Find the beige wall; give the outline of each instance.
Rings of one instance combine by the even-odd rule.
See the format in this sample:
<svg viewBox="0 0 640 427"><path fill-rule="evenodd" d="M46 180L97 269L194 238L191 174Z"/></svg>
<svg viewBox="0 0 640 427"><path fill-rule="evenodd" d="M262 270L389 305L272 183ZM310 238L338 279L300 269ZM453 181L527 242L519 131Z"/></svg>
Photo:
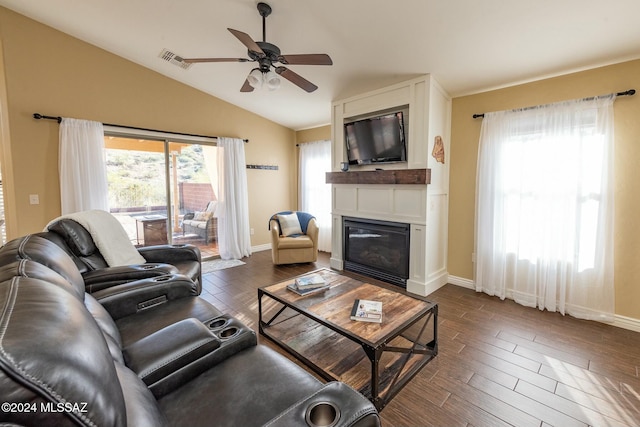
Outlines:
<svg viewBox="0 0 640 427"><path fill-rule="evenodd" d="M0 107L6 106L0 117L2 128L2 164L6 186L14 189L15 196L8 206L9 238L41 230L46 223L60 214L57 162L58 150L58 124L54 121L32 119L33 112L177 132L247 138L251 141L246 146L246 163L279 165L279 170L247 170L251 227L255 229L252 245L268 244L267 220L273 211L295 204L295 168L294 149L296 136L294 131L194 89L8 10L0 6L0 35L6 91ZM29 205L29 194L39 194L40 205Z"/></svg>
<svg viewBox="0 0 640 427"><path fill-rule="evenodd" d="M473 280L474 220L477 150L482 119L473 119L471 114L530 106L615 92L633 88L640 91L640 61L637 60L503 89L453 99L452 124L449 222L448 270L450 275ZM634 96L618 98L615 103L615 270L616 314L633 318L640 319L640 227L640 181L638 173L640 169L640 93Z"/></svg>
<svg viewBox="0 0 640 427"><path fill-rule="evenodd" d="M298 131L296 133L296 143L315 142L313 141L330 140L331 138L331 125L324 126Z"/></svg>

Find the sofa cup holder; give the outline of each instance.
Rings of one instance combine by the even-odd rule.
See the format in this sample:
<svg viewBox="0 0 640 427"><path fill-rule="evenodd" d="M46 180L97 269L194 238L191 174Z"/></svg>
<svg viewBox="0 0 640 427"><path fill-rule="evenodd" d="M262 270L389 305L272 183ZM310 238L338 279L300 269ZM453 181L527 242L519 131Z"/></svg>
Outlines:
<svg viewBox="0 0 640 427"><path fill-rule="evenodd" d="M221 328L229 323L229 320L224 318L218 318L211 321L207 326L211 329L216 330Z"/></svg>
<svg viewBox="0 0 640 427"><path fill-rule="evenodd" d="M169 276L160 276L153 278L153 281L158 282L162 282L170 280L172 278Z"/></svg>
<svg viewBox="0 0 640 427"><path fill-rule="evenodd" d="M339 408L332 402L321 401L312 403L307 409L305 415L305 421L309 427L332 427L337 424L341 416Z"/></svg>
<svg viewBox="0 0 640 427"><path fill-rule="evenodd" d="M230 326L230 327L222 329L218 334L219 338L222 340L230 339L236 335L240 332L240 328L239 328L235 326Z"/></svg>
<svg viewBox="0 0 640 427"><path fill-rule="evenodd" d="M234 318L226 316L222 316L211 320L206 322L206 324L211 331L222 341L226 341L235 337L246 331L246 328L239 324Z"/></svg>
<svg viewBox="0 0 640 427"><path fill-rule="evenodd" d="M158 268L158 265L150 265L146 264L142 266L142 269L147 270L154 269Z"/></svg>

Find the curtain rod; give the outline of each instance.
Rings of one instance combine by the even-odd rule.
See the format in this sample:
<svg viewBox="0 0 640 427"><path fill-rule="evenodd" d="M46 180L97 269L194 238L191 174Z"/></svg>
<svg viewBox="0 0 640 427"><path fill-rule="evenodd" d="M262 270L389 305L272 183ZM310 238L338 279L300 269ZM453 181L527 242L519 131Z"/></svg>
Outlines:
<svg viewBox="0 0 640 427"><path fill-rule="evenodd" d="M637 90L633 89L629 89L629 90L616 93L615 95L619 97L620 96L630 96L635 94ZM479 118L483 118L484 117L484 113L480 113L482 114L473 114L473 119ZM590 97L586 98L583 98L583 100L591 100L597 98L595 97ZM524 109L524 110L528 109L537 108L535 107L527 107L522 109Z"/></svg>
<svg viewBox="0 0 640 427"><path fill-rule="evenodd" d="M213 136L193 134L177 132L173 132L154 129L137 127L115 124L103 123L104 126L108 126L119 127L129 129L145 131L154 132L159 132L184 136L198 137L205 138L214 138L218 139L218 136ZM59 116L50 116L44 115L37 113L33 114L34 119L41 120L39 119L56 120L60 124L63 118ZM247 139L242 139L246 144L250 141Z"/></svg>

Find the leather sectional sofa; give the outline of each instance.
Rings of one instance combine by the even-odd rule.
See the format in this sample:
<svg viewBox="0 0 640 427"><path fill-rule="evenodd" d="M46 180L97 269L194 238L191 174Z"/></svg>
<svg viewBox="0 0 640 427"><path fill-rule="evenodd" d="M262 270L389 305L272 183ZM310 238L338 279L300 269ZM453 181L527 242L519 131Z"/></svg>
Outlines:
<svg viewBox="0 0 640 427"><path fill-rule="evenodd" d="M265 345L259 345L254 332L236 319L220 311L199 296L199 286L190 277L176 272L112 284L88 293L82 274L64 241L52 231L18 238L0 248L0 404L0 423L23 425L142 426L258 426L380 426L379 416L373 405L359 393L340 382L323 383L293 362Z"/></svg>

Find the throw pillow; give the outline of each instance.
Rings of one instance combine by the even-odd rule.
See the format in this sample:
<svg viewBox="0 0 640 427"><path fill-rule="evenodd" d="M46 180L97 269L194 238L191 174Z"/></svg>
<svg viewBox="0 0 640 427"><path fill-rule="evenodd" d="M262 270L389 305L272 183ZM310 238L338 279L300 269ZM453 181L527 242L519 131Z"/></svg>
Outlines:
<svg viewBox="0 0 640 427"><path fill-rule="evenodd" d="M211 212L200 212L196 211L194 214L193 220L196 221L207 221L212 217L213 213Z"/></svg>
<svg viewBox="0 0 640 427"><path fill-rule="evenodd" d="M207 207L205 210L205 212L207 212L211 213L213 217L218 217L217 212L218 202L216 201L211 201L207 206Z"/></svg>
<svg viewBox="0 0 640 427"><path fill-rule="evenodd" d="M290 236L298 234L302 234L301 227L296 213L289 214L278 214L277 216L280 224L281 230L282 235L286 236Z"/></svg>

